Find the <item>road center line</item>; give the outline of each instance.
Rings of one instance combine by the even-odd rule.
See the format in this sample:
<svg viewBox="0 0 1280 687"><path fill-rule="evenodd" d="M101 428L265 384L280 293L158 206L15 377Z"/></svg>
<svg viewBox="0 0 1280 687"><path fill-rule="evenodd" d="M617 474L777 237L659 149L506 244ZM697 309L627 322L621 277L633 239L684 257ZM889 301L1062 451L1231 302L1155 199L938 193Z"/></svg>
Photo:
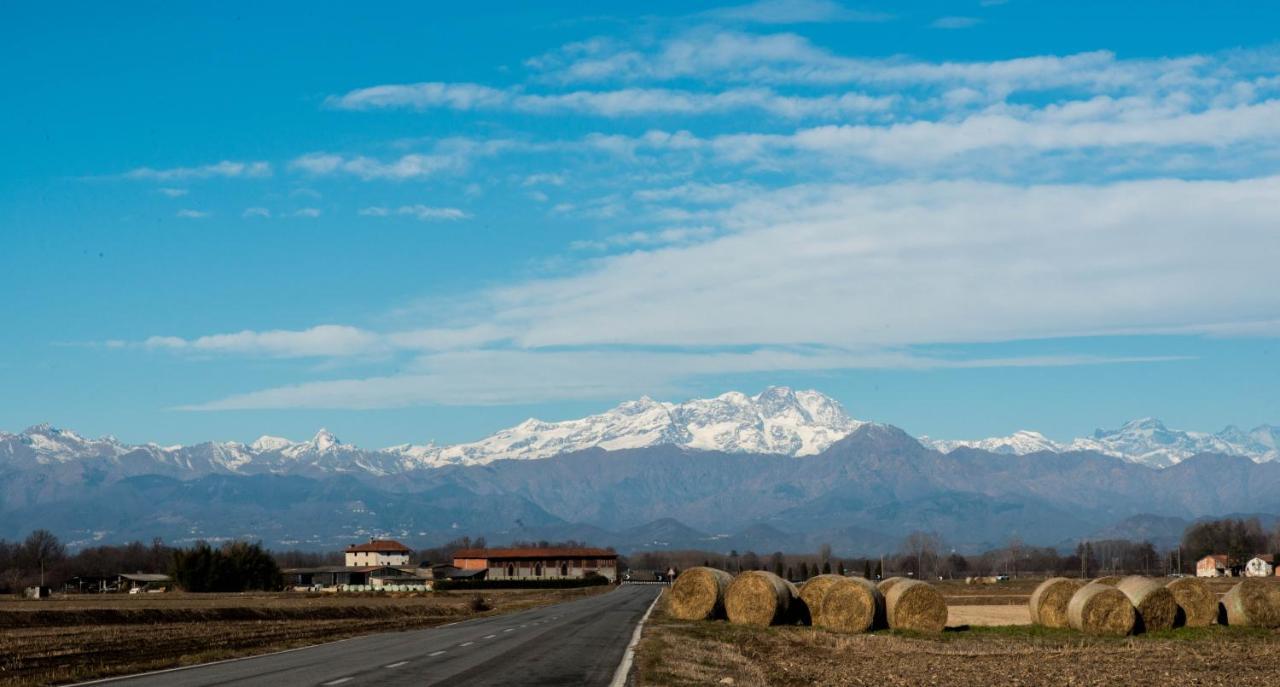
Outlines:
<svg viewBox="0 0 1280 687"><path fill-rule="evenodd" d="M338 685L349 681L353 679L352 677L344 677L323 683L324 686Z"/></svg>
<svg viewBox="0 0 1280 687"><path fill-rule="evenodd" d="M384 666L384 668L391 669L397 668L408 664L408 661L401 661L395 663Z"/></svg>
<svg viewBox="0 0 1280 687"><path fill-rule="evenodd" d="M502 631L505 632L511 632L515 630L515 628L506 628Z"/></svg>
<svg viewBox="0 0 1280 687"><path fill-rule="evenodd" d="M496 637L498 635L494 634L491 634L484 637L482 638L485 639L492 639Z"/></svg>
<svg viewBox="0 0 1280 687"><path fill-rule="evenodd" d="M430 653L429 656L432 657L438 656L443 654L447 652L444 650L440 650Z"/></svg>
<svg viewBox="0 0 1280 687"><path fill-rule="evenodd" d="M465 647L474 644L474 641L469 641L458 645L461 647Z"/></svg>

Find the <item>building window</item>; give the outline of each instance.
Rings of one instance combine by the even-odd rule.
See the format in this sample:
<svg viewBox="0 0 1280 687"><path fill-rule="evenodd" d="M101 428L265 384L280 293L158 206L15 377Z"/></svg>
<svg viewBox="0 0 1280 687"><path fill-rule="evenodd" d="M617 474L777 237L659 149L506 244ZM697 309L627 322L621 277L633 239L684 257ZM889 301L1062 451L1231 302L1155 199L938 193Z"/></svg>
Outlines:
<svg viewBox="0 0 1280 687"><path fill-rule="evenodd" d="M562 561L560 571L560 577L568 577L568 564L563 562Z"/></svg>
<svg viewBox="0 0 1280 687"><path fill-rule="evenodd" d="M541 562L535 564L534 572L535 570L535 576L541 577L543 573L543 566Z"/></svg>

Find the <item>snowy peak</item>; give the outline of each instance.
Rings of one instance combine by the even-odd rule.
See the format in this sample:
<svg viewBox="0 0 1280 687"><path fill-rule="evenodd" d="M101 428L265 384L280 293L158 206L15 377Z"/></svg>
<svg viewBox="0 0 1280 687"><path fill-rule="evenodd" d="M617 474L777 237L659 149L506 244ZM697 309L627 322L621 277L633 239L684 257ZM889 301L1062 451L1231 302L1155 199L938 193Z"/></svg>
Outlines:
<svg viewBox="0 0 1280 687"><path fill-rule="evenodd" d="M250 444L250 448L257 452L279 451L294 444L295 443L285 438L267 435L263 435Z"/></svg>
<svg viewBox="0 0 1280 687"><path fill-rule="evenodd" d="M998 453L1021 455L1038 452L1092 451L1157 468L1168 467L1201 453L1245 456L1257 462L1267 462L1280 457L1280 431L1269 425L1262 425L1248 432L1229 426L1217 434L1171 429L1158 419L1147 417L1126 422L1117 429L1097 429L1091 436L1078 438L1066 443L1055 442L1036 432L1020 431L1010 436L975 440L938 440L922 437L921 442L945 453L961 447L977 448Z"/></svg>

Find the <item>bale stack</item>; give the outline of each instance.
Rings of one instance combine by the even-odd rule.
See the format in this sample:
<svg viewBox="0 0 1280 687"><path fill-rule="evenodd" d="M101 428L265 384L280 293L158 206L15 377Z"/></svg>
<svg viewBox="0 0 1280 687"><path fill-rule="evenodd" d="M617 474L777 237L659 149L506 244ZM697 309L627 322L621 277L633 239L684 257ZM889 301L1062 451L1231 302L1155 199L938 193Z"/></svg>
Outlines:
<svg viewBox="0 0 1280 687"><path fill-rule="evenodd" d="M1179 624L1181 611L1173 594L1156 580L1141 576L1126 576L1116 585L1117 589L1125 594L1133 605L1137 614L1136 632L1148 632L1172 629Z"/></svg>
<svg viewBox="0 0 1280 687"><path fill-rule="evenodd" d="M813 617L813 623L825 629L843 632L860 633L869 631L885 625L885 599L875 585L863 578L846 578L837 576L837 580L828 587L820 604L820 612Z"/></svg>
<svg viewBox="0 0 1280 687"><path fill-rule="evenodd" d="M947 619L947 606L943 597L931 584L915 580L900 579L887 587L888 591L884 595L887 621L890 628L928 632L941 632L945 627Z"/></svg>
<svg viewBox="0 0 1280 687"><path fill-rule="evenodd" d="M1137 614L1127 595L1114 587L1094 582L1081 587L1072 597L1067 608L1068 622L1071 628L1089 634L1119 636L1124 636L1133 632L1137 618Z"/></svg>
<svg viewBox="0 0 1280 687"><path fill-rule="evenodd" d="M667 609L672 616L684 620L697 620L720 619L725 617L725 593L734 579L728 572L708 567L694 567L685 571L677 577L667 595Z"/></svg>
<svg viewBox="0 0 1280 687"><path fill-rule="evenodd" d="M1105 576L1093 580L1093 582L1104 585L1113 587L1118 585L1118 584L1123 578L1123 576Z"/></svg>
<svg viewBox="0 0 1280 687"><path fill-rule="evenodd" d="M807 621L811 624L815 623L821 611L823 600L830 589L834 586L847 578L840 575L830 574L822 574L809 579L799 587L799 596L801 603L799 609L801 622Z"/></svg>
<svg viewBox="0 0 1280 687"><path fill-rule="evenodd" d="M797 590L791 583L768 571L748 571L738 575L729 586L725 594L725 609L729 622L758 626L766 626L790 622L799 604Z"/></svg>
<svg viewBox="0 0 1280 687"><path fill-rule="evenodd" d="M881 594L887 597L889 590L899 582L907 580L908 578L895 576L893 577L886 578L877 583L877 587Z"/></svg>
<svg viewBox="0 0 1280 687"><path fill-rule="evenodd" d="M1047 579L1034 590L1029 603L1031 619L1033 623L1052 628L1068 628L1067 608L1073 595L1085 584L1081 581L1067 578L1057 577Z"/></svg>
<svg viewBox="0 0 1280 687"><path fill-rule="evenodd" d="M1230 589L1222 598L1221 605L1226 624L1270 628L1280 628L1280 584L1265 579L1245 579Z"/></svg>
<svg viewBox="0 0 1280 687"><path fill-rule="evenodd" d="M1172 581L1165 585L1174 597L1183 614L1184 624L1189 627L1198 627L1211 625L1217 618L1218 612L1218 602L1216 596L1204 581L1196 577L1183 577Z"/></svg>

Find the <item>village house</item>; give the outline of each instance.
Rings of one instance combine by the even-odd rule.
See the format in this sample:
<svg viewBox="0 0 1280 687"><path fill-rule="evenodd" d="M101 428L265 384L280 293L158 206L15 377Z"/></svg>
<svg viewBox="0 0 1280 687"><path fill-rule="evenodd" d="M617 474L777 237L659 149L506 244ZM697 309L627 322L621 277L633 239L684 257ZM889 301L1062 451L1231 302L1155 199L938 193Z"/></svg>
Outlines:
<svg viewBox="0 0 1280 687"><path fill-rule="evenodd" d="M1275 571L1274 558L1272 554L1261 554L1252 558L1245 564L1244 575L1247 577L1272 577Z"/></svg>
<svg viewBox="0 0 1280 687"><path fill-rule="evenodd" d="M1196 566L1196 577L1220 577L1233 576L1233 571L1228 565L1228 556L1225 554L1211 554L1197 561Z"/></svg>
<svg viewBox="0 0 1280 687"><path fill-rule="evenodd" d="M460 549L453 554L453 567L461 571L485 571L485 578L489 580L521 580L580 579L593 574L602 576L616 582L618 575L616 553L605 549L595 548L555 548L530 547L522 548Z"/></svg>
<svg viewBox="0 0 1280 687"><path fill-rule="evenodd" d="M345 549L345 559L346 567L366 567L405 566L409 565L411 550L406 546L394 540L371 539L367 544L353 544Z"/></svg>

